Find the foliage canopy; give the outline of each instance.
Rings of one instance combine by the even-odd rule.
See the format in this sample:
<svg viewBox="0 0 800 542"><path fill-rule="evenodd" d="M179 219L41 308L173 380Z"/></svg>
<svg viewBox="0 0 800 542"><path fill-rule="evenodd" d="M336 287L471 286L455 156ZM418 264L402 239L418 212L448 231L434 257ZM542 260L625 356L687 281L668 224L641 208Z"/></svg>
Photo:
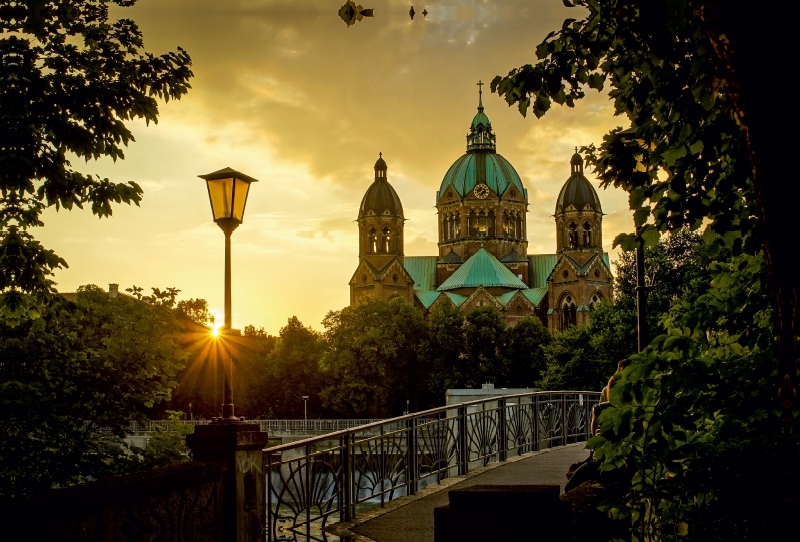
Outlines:
<svg viewBox="0 0 800 542"><path fill-rule="evenodd" d="M0 137L0 313L7 323L15 323L38 316L37 300L23 294L54 292L53 271L67 264L61 257L37 243L30 230L43 225L41 214L46 208L67 209L89 205L93 213L101 218L111 216L113 203L139 204L143 190L135 183L118 183L76 170L70 161L76 158L88 161L107 156L115 160L124 158L123 148L135 140L126 123L136 118L158 122L158 100L178 99L189 90L191 60L183 49L157 56L143 51L143 37L136 24L128 19L109 22L109 5L132 6L136 0L52 0L4 3L0 10L0 122L3 127Z"/></svg>

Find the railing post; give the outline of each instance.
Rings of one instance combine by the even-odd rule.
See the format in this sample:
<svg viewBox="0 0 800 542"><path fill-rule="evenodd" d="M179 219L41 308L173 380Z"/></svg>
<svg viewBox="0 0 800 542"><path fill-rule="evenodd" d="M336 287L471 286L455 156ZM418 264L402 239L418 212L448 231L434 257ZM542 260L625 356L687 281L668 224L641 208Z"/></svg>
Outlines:
<svg viewBox="0 0 800 542"><path fill-rule="evenodd" d="M469 457L467 427L467 407L461 406L457 408L458 433L459 465L459 475L466 475L469 470Z"/></svg>
<svg viewBox="0 0 800 542"><path fill-rule="evenodd" d="M532 398L533 424L533 447L534 451L539 451L541 447L540 446L539 413L539 395L533 395Z"/></svg>
<svg viewBox="0 0 800 542"><path fill-rule="evenodd" d="M306 503L306 540L310 539L310 524L311 502L311 478L312 474L311 465L311 445L305 445L306 459L305 493Z"/></svg>
<svg viewBox="0 0 800 542"><path fill-rule="evenodd" d="M408 455L407 470L407 495L415 495L417 491L418 474L417 470L417 450L416 425L416 419L412 416L407 421L407 451Z"/></svg>
<svg viewBox="0 0 800 542"><path fill-rule="evenodd" d="M567 426L566 413L566 393L562 392L561 395L561 401L562 405L561 412L561 421L562 435L561 444L562 446L567 444L568 430Z"/></svg>
<svg viewBox="0 0 800 542"><path fill-rule="evenodd" d="M349 521L351 519L351 506L352 502L350 477L351 471L350 450L350 432L343 434L340 442L342 447L340 452L342 463L341 477L340 484L340 489L342 501L340 504L340 518L345 521Z"/></svg>
<svg viewBox="0 0 800 542"><path fill-rule="evenodd" d="M585 440L588 441L591 437L591 411L589 398L589 394L587 393L584 400L584 410Z"/></svg>
<svg viewBox="0 0 800 542"><path fill-rule="evenodd" d="M506 399L497 399L498 417L498 460L502 462L506 460L507 452L507 431L506 408Z"/></svg>

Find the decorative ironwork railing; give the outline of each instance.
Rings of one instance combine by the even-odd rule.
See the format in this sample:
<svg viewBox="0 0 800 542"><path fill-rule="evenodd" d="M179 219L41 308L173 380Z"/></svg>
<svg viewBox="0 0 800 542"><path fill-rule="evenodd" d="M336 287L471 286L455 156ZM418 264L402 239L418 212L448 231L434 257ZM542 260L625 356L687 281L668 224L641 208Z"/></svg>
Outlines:
<svg viewBox="0 0 800 542"><path fill-rule="evenodd" d="M324 529L330 517L347 521L369 505L377 506L403 495L413 495L421 488L449 477L467 474L470 469L518 455L588 439L591 407L599 401L599 392L564 391L560 392L536 392L491 398L437 408L377 422L264 450L264 470L266 474L267 536L268 541L329 540Z"/></svg>

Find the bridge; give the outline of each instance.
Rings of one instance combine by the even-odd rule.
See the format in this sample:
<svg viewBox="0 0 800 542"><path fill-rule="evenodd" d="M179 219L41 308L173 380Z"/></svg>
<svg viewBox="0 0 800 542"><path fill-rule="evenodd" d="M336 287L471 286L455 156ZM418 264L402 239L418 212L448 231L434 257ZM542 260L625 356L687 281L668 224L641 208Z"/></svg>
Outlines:
<svg viewBox="0 0 800 542"><path fill-rule="evenodd" d="M589 438L591 408L599 401L599 393L584 391L519 393L455 404L384 420L263 420L257 425L294 441L273 445L254 424L217 424L194 433L190 443L195 455L192 461L47 492L30 499L1 499L0 520L20 538L83 541L137 539L159 541L194 540L288 541L417 542L433 541L433 509L447 502L449 489L475 484L562 484L567 466L585 455L582 443ZM132 434L153 432L161 421L131 428Z"/></svg>
<svg viewBox="0 0 800 542"><path fill-rule="evenodd" d="M554 480L561 485L568 465L586 455L579 443L589 439L591 407L599 401L599 392L535 392L491 398L437 408L265 449L263 453L263 471L266 475L266 540L294 541L352 539L380 542L433 540L433 509L447 494L440 489L456 484L495 483L497 478L520 482L520 475L529 484Z"/></svg>

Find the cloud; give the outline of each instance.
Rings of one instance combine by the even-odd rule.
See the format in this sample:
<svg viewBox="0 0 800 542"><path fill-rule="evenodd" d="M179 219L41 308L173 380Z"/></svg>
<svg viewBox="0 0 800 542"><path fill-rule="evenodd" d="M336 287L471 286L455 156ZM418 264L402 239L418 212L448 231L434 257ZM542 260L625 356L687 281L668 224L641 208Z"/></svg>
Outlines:
<svg viewBox="0 0 800 542"><path fill-rule="evenodd" d="M69 261L70 269L58 272L59 286L69 289L88 282L178 286L187 297L207 298L212 307L222 307L222 234L211 220L207 191L196 175L230 166L260 180L250 191L244 222L233 235L234 325L255 324L275 333L293 313L306 323L319 322L328 310L349 303L348 281L358 262L356 215L362 196L373 180L373 164L381 151L389 164L389 179L404 205L407 255L436 255L438 234L434 195L450 165L466 152L465 136L477 105L477 83L535 60L535 46L567 17L581 17L583 9L565 9L560 2L449 0L427 6L429 17L408 18L408 1L375 2L376 15L347 29L337 15L339 5L326 0L171 0L141 0L132 8L112 7L113 17L131 17L140 26L147 50L158 55L182 45L193 58L192 90L182 100L160 105L159 124L129 123L136 139L121 162L102 161L79 165L81 171L97 173L116 182L138 181L146 191L141 207L115 206L113 219L99 222L88 213L46 213L40 240ZM553 107L543 119L525 118L484 86L483 103L497 133L498 151L514 165L528 189L530 204L528 216L529 252L546 253L555 251L555 226L551 215L559 189L569 174L569 160L574 146L599 142L606 130L626 123L615 116L607 96L591 91L575 108ZM618 232L630 230L625 194L615 190L599 191L605 213L604 238L609 243Z"/></svg>

